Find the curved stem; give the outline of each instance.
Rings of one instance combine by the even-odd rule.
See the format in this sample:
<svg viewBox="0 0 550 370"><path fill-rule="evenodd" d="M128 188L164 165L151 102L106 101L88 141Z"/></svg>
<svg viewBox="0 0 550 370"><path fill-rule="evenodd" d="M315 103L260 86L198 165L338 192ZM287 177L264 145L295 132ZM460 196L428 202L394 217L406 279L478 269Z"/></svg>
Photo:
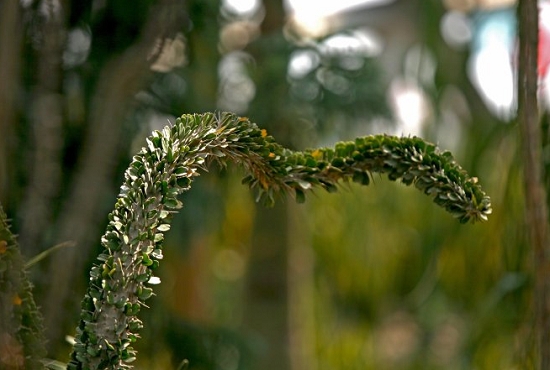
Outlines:
<svg viewBox="0 0 550 370"><path fill-rule="evenodd" d="M147 145L135 156L125 174L125 180L101 242L104 248L90 274L90 285L82 303L81 318L69 369L128 369L136 354L131 344L139 338L137 333L143 325L136 315L153 292L149 284L162 256L162 243L165 232L169 230L171 215L183 205L176 197L190 188L193 179L212 159L224 163L231 161L242 164L249 174L243 181L258 192L258 198L270 206L278 193L294 192L297 201L305 201L305 192L317 186L335 192L340 181L354 181L368 186L372 172L386 173L391 180L401 179L403 183L414 186L431 196L437 204L443 207L462 222L484 220L491 211L490 201L474 178L470 178L454 161L449 152L440 153L436 147L417 138L399 138L388 136L370 136L336 144L334 149L321 149L298 152L286 149L276 143L272 137L245 118L229 114L183 115L174 125L155 132L147 139Z"/></svg>

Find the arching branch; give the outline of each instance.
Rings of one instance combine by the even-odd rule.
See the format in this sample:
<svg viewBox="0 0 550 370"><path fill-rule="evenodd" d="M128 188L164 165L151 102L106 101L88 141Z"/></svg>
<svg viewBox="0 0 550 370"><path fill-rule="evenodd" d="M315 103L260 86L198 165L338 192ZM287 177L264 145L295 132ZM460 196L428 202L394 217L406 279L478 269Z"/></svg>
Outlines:
<svg viewBox="0 0 550 370"><path fill-rule="evenodd" d="M137 339L142 324L137 315L144 302L154 294L149 284L162 256L162 244L165 232L169 231L171 215L183 206L177 195L189 189L193 178L214 159L222 163L233 162L241 164L250 175L242 181L258 192L258 199L272 205L277 194L294 193L298 201L303 201L307 192L317 186L333 192L341 181L354 181L368 186L372 172L386 174L390 180L400 179L405 185L412 185L432 197L437 204L443 207L462 222L484 220L491 211L490 199L483 191L475 178L471 178L453 159L450 153L439 151L434 145L417 138L400 138L382 135L359 138L354 141L338 143L332 150L326 148L299 152L286 149L276 143L272 137L245 118L228 113L227 114L183 115L174 125L155 132L147 139L147 145L135 156L125 174L125 179L113 212L109 214L109 223L101 241L104 248L90 274L90 284L82 304L81 316L69 369L129 369L136 355L132 345Z"/></svg>

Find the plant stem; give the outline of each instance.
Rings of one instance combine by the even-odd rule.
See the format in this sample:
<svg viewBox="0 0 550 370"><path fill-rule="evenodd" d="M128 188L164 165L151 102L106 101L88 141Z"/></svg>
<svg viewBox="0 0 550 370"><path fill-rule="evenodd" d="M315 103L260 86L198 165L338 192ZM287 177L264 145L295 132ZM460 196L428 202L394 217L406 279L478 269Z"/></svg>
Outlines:
<svg viewBox="0 0 550 370"><path fill-rule="evenodd" d="M22 256L15 237L11 232L6 216L0 206L0 369L43 369L42 360L46 353L43 331L42 318L35 304L32 292L32 287L28 279Z"/></svg>

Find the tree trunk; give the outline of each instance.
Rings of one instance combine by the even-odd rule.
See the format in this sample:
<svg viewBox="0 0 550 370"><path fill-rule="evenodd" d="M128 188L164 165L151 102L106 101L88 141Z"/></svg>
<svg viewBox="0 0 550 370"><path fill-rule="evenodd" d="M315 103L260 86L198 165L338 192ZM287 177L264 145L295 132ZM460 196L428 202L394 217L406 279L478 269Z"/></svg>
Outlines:
<svg viewBox="0 0 550 370"><path fill-rule="evenodd" d="M0 94L0 202L5 205L8 203L7 194L7 187L15 182L10 179L7 153L15 153L16 144L13 129L16 119L15 105L19 89L19 82L20 72L23 29L22 25L20 5L18 1L4 1L0 3L0 51Z"/></svg>
<svg viewBox="0 0 550 370"><path fill-rule="evenodd" d="M522 142L522 152L524 168L524 184L525 188L527 227L534 258L534 279L535 331L537 347L538 369L550 369L550 271L548 223L547 195L544 187L541 151L541 131L537 97L538 75L537 77L538 17L537 0L520 0L518 7L519 31L518 90L518 117Z"/></svg>
<svg viewBox="0 0 550 370"><path fill-rule="evenodd" d="M53 203L60 190L62 170L63 128L64 112L62 90L62 80L63 76L62 63L63 52L66 44L65 9L48 8L48 16L44 18L41 30L43 41L36 55L37 65L37 83L32 92L33 99L32 106L32 133L33 157L29 173L29 182L22 208L21 215L22 223L20 241L22 252L29 257L36 255L43 250L45 232L52 222L53 214Z"/></svg>
<svg viewBox="0 0 550 370"><path fill-rule="evenodd" d="M257 209L249 269L245 314L245 326L260 337L266 345L265 350L257 360L253 369L274 370L289 369L288 334L287 265L287 257L288 233L286 221L287 213L285 204L278 204L274 207L269 209L263 208Z"/></svg>
<svg viewBox="0 0 550 370"><path fill-rule="evenodd" d="M73 297L83 269L93 247L100 242L93 239L100 234L100 225L98 221L104 218L102 204L115 169L120 143L124 140L122 126L136 93L146 85L153 74L149 68L159 55L151 55L158 40L169 36L180 25L174 9L178 9L176 0L160 0L152 9L146 22L142 28L140 38L121 54L113 57L105 65L100 72L98 83L91 101L87 135L71 189L58 220L58 238L60 242L73 241L77 243L77 247L67 249L62 253L56 253L50 258L48 288L43 297L44 318L51 345L58 345L67 331L67 312L76 312L81 294Z"/></svg>
<svg viewBox="0 0 550 370"><path fill-rule="evenodd" d="M256 213L247 281L244 315L246 327L260 336L266 344L265 352L256 361L253 369L272 370L290 369L289 345L287 268L288 258L288 241L287 206L280 198L274 208L265 208L259 204ZM262 80L257 81L257 94L248 114L263 125L278 141L287 145L290 140L287 120L285 120L283 109L276 109L277 104L283 104L287 90L282 94L273 90L273 86L269 84L269 78L286 75L286 64L274 66L271 62L271 71L264 68ZM263 1L266 15L260 27L263 38L277 38L285 23L285 13L282 1ZM246 50L252 54L257 65L268 66L269 53L260 52L262 45L253 44ZM266 109L262 102L270 101L271 109ZM293 198L286 201L291 203Z"/></svg>

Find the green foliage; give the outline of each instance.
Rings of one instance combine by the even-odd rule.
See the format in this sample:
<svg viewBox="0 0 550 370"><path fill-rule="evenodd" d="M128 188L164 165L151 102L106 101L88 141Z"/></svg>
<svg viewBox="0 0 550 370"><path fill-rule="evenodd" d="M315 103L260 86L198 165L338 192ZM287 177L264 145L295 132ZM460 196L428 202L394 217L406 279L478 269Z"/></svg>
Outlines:
<svg viewBox="0 0 550 370"><path fill-rule="evenodd" d="M21 254L15 238L11 232L3 209L0 206L0 337L0 368L13 369L23 368L28 369L43 369L42 359L45 355L44 338L43 333L42 318L36 307L32 293L32 287L28 279Z"/></svg>
<svg viewBox="0 0 550 370"><path fill-rule="evenodd" d="M193 179L212 159L224 164L229 160L241 164L249 174L243 181L259 193L257 199L268 205L273 204L277 194L292 192L298 201L305 201L305 192L318 185L331 193L341 181L354 181L368 186L373 172L386 173L390 180L401 179L404 184L413 186L433 197L435 203L443 207L461 222L485 220L491 212L490 201L477 182L456 164L449 152L440 153L436 147L417 138L399 138L388 136L370 136L336 144L335 149L321 149L298 152L286 149L275 142L273 138L246 118L227 113L217 115L209 113L202 115L185 115L177 119L176 123L152 134L147 140L147 145L136 155L125 173L125 179L101 243L104 249L90 272L89 288L82 302L81 316L69 369L128 369L137 356L133 346L143 325L137 315L147 299L154 294L150 285L159 282L153 275L163 256L162 247L165 232L169 231L171 216L183 205L177 196L189 189Z"/></svg>

